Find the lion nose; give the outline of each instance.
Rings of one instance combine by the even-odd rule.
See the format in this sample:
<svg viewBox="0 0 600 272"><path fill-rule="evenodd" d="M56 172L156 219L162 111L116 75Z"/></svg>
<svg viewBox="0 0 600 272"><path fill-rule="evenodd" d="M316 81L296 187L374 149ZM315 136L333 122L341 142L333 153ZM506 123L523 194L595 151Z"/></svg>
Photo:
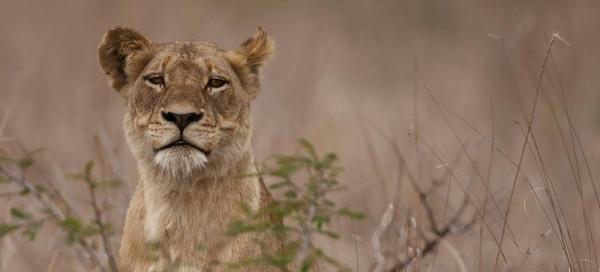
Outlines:
<svg viewBox="0 0 600 272"><path fill-rule="evenodd" d="M201 120L203 116L202 112L198 113L194 112L190 113L184 113L184 114L169 112L161 112L162 117L167 121L173 123L178 127L181 132L190 124L197 121Z"/></svg>

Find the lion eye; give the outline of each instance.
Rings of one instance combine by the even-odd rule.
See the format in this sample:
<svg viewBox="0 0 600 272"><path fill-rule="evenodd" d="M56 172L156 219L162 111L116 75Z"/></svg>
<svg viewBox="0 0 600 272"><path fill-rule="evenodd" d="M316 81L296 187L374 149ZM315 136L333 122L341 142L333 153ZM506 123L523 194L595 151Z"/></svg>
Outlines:
<svg viewBox="0 0 600 272"><path fill-rule="evenodd" d="M207 84L207 89L209 89L210 93L215 94L227 89L229 84L229 83L226 79L218 77L210 78Z"/></svg>
<svg viewBox="0 0 600 272"><path fill-rule="evenodd" d="M226 83L227 85L227 81L223 79L219 78L213 78L209 80L208 85L209 86L212 88L218 88L223 87Z"/></svg>
<svg viewBox="0 0 600 272"><path fill-rule="evenodd" d="M161 75L151 75L145 78L145 80L151 84L160 86L164 85L164 77Z"/></svg>

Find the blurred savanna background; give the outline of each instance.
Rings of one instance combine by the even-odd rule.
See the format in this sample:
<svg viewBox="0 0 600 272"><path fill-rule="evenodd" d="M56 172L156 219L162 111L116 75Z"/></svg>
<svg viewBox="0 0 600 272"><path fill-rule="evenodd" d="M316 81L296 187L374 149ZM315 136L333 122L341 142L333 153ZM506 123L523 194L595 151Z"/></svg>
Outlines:
<svg viewBox="0 0 600 272"><path fill-rule="evenodd" d="M400 271L598 271L600 254L600 141L600 75L600 2L589 0L557 1L488 0L332 1L114 1L28 1L2 0L0 10L0 149L17 157L39 149L23 173L29 181L50 191L48 201L79 218L92 221L94 210L86 184L72 180L92 159L99 179L121 181L118 188L98 188L95 201L113 230L107 242L117 251L128 202L137 180L136 165L126 143L122 127L123 100L109 85L97 62L97 46L105 30L117 25L133 27L155 42L207 40L227 49L235 48L262 25L277 42L276 54L262 72L262 90L253 105L253 147L258 161L265 161L273 154L291 154L299 151L298 138L308 139L319 151L336 153L344 170L338 180L345 189L334 194L337 203L362 212L366 217L358 221L342 219L331 223L340 239L317 239L318 246L353 272L385 268ZM0 271L93 271L84 250L65 242L66 233L57 226L44 225L33 242L19 232L9 233L0 239ZM0 222L10 222L20 215L14 208L33 213L42 209L31 194L22 193L19 184L1 183L0 188Z"/></svg>

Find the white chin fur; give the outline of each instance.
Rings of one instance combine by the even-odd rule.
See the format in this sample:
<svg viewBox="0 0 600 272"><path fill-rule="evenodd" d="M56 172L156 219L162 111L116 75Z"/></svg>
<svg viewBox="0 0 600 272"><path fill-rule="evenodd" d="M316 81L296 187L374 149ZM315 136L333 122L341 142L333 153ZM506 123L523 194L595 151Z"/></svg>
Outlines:
<svg viewBox="0 0 600 272"><path fill-rule="evenodd" d="M205 154L196 150L177 150L167 149L158 152L154 157L154 161L161 170L168 173L173 176L189 176L193 171L204 167L208 160Z"/></svg>

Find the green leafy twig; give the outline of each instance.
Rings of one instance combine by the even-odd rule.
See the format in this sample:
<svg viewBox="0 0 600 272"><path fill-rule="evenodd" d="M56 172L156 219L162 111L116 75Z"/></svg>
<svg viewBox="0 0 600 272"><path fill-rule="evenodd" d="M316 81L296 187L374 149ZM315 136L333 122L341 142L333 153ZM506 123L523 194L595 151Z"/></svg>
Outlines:
<svg viewBox="0 0 600 272"><path fill-rule="evenodd" d="M248 217L232 222L229 227L229 234L234 235L245 233L269 231L280 237L286 237L282 250L274 254L269 253L237 264L233 267L242 268L246 266L260 264L277 268L281 271L290 271L292 266L299 271L308 271L322 263L328 264L340 270L346 270L342 264L330 257L313 243L314 235L322 235L332 239L338 239L339 235L328 226L334 217L345 217L353 219L361 219L363 215L346 207L338 208L335 203L328 198L331 194L342 189L337 180L341 168L336 165L337 157L332 152L320 156L312 144L305 140L300 140L304 152L299 155L281 155L275 156L258 173L259 178L268 177L276 180L270 187L273 192L277 192L282 196L257 211L244 207ZM260 220L266 216L278 219L267 222Z"/></svg>
<svg viewBox="0 0 600 272"><path fill-rule="evenodd" d="M44 212L50 217L54 219L59 225L64 224L69 219L61 209L50 201L44 193L42 187L36 186L22 174L23 172L33 164L32 153L29 153L24 159L16 160L2 156L2 160L14 163L18 171L16 174L8 170L7 168L0 165L0 176L4 179L20 186L25 194L33 196L37 203L42 207ZM73 240L79 245L80 245L94 266L98 268L102 272L106 272L107 270L99 259L94 250L86 238L79 233L73 233ZM0 232L6 232L5 234L14 230L20 226L13 224L4 224L4 226L0 226Z"/></svg>
<svg viewBox="0 0 600 272"><path fill-rule="evenodd" d="M103 244L104 251L107 257L110 271L117 271L117 266L113 251L110 242L110 238L111 228L110 224L105 223L103 219L103 215L98 202L97 192L97 188L100 183L95 180L92 174L92 172L94 165L92 161L89 161L86 165L83 173L79 175L75 175L74 177L81 180L85 182L88 192L90 200L90 204L93 210L94 214L94 218L93 222L97 227L102 240Z"/></svg>

